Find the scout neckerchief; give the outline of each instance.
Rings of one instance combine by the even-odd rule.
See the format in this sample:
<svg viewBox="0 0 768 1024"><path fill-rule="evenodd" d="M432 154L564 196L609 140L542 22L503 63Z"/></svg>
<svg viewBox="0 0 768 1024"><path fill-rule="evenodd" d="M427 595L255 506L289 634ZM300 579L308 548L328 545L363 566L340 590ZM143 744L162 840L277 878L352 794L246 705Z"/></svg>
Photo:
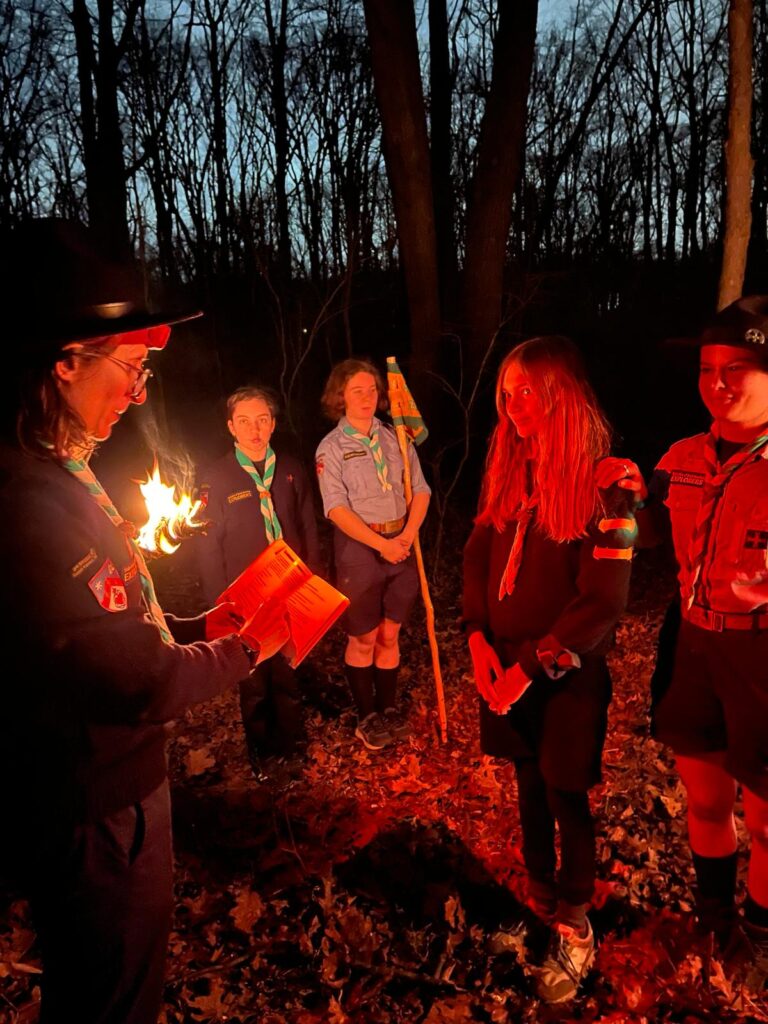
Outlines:
<svg viewBox="0 0 768 1024"><path fill-rule="evenodd" d="M85 488L88 493L116 527L122 529L126 522L120 514L86 462L68 457L62 462L63 467L73 475ZM165 643L173 643L172 637L167 625L164 614L157 600L153 582L141 550L133 538L126 535L135 555L143 596L151 617L159 629Z"/></svg>
<svg viewBox="0 0 768 1024"><path fill-rule="evenodd" d="M370 451L374 461L378 480L384 492L392 490L392 486L388 481L388 470L385 457L380 443L378 427L374 419L371 434L367 436L348 424L342 427L343 432L365 446Z"/></svg>
<svg viewBox="0 0 768 1024"><path fill-rule="evenodd" d="M513 593L522 558L524 542L530 524L538 504L538 492L534 489L533 494L524 496L518 509L513 518L517 521L516 531L505 568L501 578L498 597L499 601Z"/></svg>
<svg viewBox="0 0 768 1024"><path fill-rule="evenodd" d="M260 501L260 508L264 523L267 539L270 543L282 537L282 530L273 503L270 491L274 476L276 461L275 452L267 444L263 477L258 472L253 462L236 443L235 452L236 458L241 467L249 474L256 486Z"/></svg>
<svg viewBox="0 0 768 1024"><path fill-rule="evenodd" d="M699 508L687 550L684 580L681 586L682 606L687 609L693 605L711 529L714 507L722 495L725 486L736 471L753 459L759 456L768 441L768 434L762 434L737 452L721 467L717 455L718 430L714 424L705 440L703 453L706 471Z"/></svg>

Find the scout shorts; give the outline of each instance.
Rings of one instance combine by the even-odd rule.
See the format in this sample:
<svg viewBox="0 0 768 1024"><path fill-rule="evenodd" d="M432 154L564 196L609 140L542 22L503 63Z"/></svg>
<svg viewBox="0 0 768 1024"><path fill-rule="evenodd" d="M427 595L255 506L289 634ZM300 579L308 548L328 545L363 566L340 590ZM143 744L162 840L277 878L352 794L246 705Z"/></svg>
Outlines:
<svg viewBox="0 0 768 1024"><path fill-rule="evenodd" d="M371 632L385 618L397 623L405 622L418 592L418 574L413 553L402 563L392 564L385 561L371 548L335 531L336 587L350 599L350 605L341 621L342 626L349 635L356 636Z"/></svg>
<svg viewBox="0 0 768 1024"><path fill-rule="evenodd" d="M768 799L768 631L727 630L720 632L705 630L683 620L680 624L673 662L666 674L666 689L656 692L652 720L652 735L669 746L677 753L686 756L718 752L725 752L725 768L733 777L763 799Z"/></svg>

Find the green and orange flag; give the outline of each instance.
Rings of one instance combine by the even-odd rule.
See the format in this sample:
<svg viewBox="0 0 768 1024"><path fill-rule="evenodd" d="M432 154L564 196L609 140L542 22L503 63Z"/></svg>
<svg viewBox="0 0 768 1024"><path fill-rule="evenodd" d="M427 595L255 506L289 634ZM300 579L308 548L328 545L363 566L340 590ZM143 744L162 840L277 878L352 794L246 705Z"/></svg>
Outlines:
<svg viewBox="0 0 768 1024"><path fill-rule="evenodd" d="M390 410L395 427L403 426L413 443L419 445L427 439L428 431L395 358L387 357L387 381L390 403Z"/></svg>

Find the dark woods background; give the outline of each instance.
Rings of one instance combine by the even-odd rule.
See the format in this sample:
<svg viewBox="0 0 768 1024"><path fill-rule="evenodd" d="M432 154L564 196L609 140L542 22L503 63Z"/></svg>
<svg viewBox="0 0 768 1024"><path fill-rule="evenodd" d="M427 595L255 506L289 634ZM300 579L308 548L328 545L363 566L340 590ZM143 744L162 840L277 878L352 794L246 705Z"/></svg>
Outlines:
<svg viewBox="0 0 768 1024"><path fill-rule="evenodd" d="M581 343L622 449L648 467L669 441L702 425L692 368L660 350L660 339L690 331L714 310L720 257L727 74L727 0L581 0L539 10L532 0L272 0L0 0L0 226L34 213L88 218L116 249L132 249L146 262L148 290L155 300L186 296L206 308L206 320L176 331L168 350L158 355L151 402L104 452L106 476L143 476L150 449L203 462L226 449L222 397L242 383L258 379L280 391L282 441L307 458L326 429L317 401L330 365L351 354L400 357L433 434L422 455L431 464L438 511L473 501L492 413L491 385L499 358L519 338L542 332L570 333ZM755 0L753 229L745 291L765 291L768 266L768 2ZM139 452L135 429L147 440Z"/></svg>

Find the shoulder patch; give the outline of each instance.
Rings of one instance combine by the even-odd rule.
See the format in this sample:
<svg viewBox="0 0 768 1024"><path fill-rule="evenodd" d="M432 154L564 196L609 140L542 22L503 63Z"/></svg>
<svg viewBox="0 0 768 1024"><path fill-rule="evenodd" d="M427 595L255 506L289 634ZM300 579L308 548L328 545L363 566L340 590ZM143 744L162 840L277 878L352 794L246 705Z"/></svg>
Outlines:
<svg viewBox="0 0 768 1024"><path fill-rule="evenodd" d="M365 457L368 453L364 450L356 450L352 451L344 452L343 457L344 461L358 457Z"/></svg>
<svg viewBox="0 0 768 1024"><path fill-rule="evenodd" d="M76 564L71 567L70 572L72 577L75 578L80 575L83 571L95 562L97 558L97 551L92 547Z"/></svg>
<svg viewBox="0 0 768 1024"><path fill-rule="evenodd" d="M324 462L322 458L317 458L315 464L316 472L318 477L321 476L324 470Z"/></svg>
<svg viewBox="0 0 768 1024"><path fill-rule="evenodd" d="M242 491L236 492L227 496L227 503L232 504L238 501L253 497L251 490L244 490Z"/></svg>
<svg viewBox="0 0 768 1024"><path fill-rule="evenodd" d="M102 608L110 612L117 612L124 611L127 607L127 595L123 581L114 565L110 559L106 559L99 570L88 582L88 586Z"/></svg>
<svg viewBox="0 0 768 1024"><path fill-rule="evenodd" d="M138 574L138 564L135 559L123 570L123 578L126 584L127 583L133 580Z"/></svg>

